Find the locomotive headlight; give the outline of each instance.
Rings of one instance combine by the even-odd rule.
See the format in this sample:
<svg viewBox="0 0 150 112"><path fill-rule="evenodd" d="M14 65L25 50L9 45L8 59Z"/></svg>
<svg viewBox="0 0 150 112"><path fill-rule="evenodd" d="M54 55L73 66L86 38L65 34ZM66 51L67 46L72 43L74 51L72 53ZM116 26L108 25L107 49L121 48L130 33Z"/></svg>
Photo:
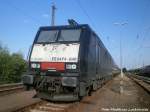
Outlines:
<svg viewBox="0 0 150 112"><path fill-rule="evenodd" d="M77 65L75 64L66 64L66 69L77 69Z"/></svg>
<svg viewBox="0 0 150 112"><path fill-rule="evenodd" d="M65 86L76 87L77 85L77 78L75 77L62 77L62 85Z"/></svg>
<svg viewBox="0 0 150 112"><path fill-rule="evenodd" d="M31 66L31 68L40 68L40 64L38 63L32 63Z"/></svg>

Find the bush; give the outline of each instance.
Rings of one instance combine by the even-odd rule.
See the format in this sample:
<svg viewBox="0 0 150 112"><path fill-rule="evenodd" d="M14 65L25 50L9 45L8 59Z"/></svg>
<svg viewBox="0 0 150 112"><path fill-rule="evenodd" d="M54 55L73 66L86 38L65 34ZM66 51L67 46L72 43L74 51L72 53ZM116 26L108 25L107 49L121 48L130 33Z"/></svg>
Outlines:
<svg viewBox="0 0 150 112"><path fill-rule="evenodd" d="M26 71L27 67L26 61L23 58L22 54L20 53L16 53L10 54L8 48L4 47L1 44L0 46L0 84L9 83L14 83L21 82L21 77L22 73Z"/></svg>

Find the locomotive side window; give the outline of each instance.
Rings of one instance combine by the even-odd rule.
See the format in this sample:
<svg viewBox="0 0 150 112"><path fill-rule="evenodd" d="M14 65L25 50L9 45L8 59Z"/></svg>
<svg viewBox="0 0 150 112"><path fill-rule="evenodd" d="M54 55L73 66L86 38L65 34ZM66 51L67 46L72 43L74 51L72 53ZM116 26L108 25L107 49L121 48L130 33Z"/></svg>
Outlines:
<svg viewBox="0 0 150 112"><path fill-rule="evenodd" d="M52 30L48 31L41 31L38 38L37 42L55 42L57 39L58 34L58 30Z"/></svg>
<svg viewBox="0 0 150 112"><path fill-rule="evenodd" d="M61 33L59 39L58 37L58 41L79 41L81 30L73 29L74 30L70 29L72 30L61 30Z"/></svg>

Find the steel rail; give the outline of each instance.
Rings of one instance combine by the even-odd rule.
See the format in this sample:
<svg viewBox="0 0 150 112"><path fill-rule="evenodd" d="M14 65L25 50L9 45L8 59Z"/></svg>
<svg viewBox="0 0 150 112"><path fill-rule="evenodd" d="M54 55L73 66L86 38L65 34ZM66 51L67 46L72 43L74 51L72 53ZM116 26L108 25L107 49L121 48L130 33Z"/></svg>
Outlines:
<svg viewBox="0 0 150 112"><path fill-rule="evenodd" d="M14 83L10 84L4 84L0 85L0 95L4 95L12 93L23 90L24 89L24 85L21 83Z"/></svg>

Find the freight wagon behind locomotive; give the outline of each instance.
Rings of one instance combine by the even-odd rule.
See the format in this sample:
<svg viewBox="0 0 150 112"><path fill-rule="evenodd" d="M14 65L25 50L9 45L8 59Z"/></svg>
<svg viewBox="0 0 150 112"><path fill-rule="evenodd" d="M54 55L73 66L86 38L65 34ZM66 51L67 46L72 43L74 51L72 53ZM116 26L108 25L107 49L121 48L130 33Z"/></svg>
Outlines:
<svg viewBox="0 0 150 112"><path fill-rule="evenodd" d="M29 69L26 75L23 76L23 82L26 86L30 86L34 87L37 93L37 96L43 99L46 99L54 101L71 101L78 100L84 96L88 95L93 90L97 90L104 83L109 80L113 77L113 72L118 70L118 69L111 56L100 39L94 31L86 24L73 24L71 25L58 26L44 27L40 27L38 31L32 46L29 58Z"/></svg>

